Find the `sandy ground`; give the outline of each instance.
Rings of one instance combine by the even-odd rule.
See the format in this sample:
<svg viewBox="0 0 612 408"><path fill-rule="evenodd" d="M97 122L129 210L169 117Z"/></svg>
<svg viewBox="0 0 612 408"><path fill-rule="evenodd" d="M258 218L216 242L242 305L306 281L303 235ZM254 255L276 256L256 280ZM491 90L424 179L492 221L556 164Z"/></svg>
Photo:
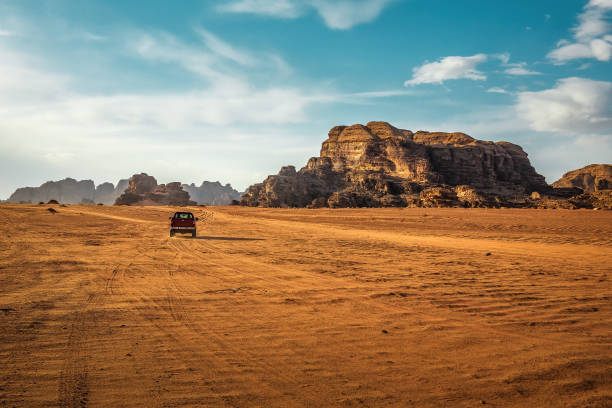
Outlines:
<svg viewBox="0 0 612 408"><path fill-rule="evenodd" d="M173 208L53 206L59 213L48 212L48 205L1 205L0 216L0 407L478 407L612 407L612 212L545 210L445 209L286 210L215 207L213 221L200 224L198 239L185 236L169 238L167 224ZM205 208L192 208L197 215Z"/></svg>

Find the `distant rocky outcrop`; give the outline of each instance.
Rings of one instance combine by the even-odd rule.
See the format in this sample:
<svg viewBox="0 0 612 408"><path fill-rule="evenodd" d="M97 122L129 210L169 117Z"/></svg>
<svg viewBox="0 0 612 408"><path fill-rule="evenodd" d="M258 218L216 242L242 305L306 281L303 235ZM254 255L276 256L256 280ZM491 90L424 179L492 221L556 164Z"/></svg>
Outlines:
<svg viewBox="0 0 612 408"><path fill-rule="evenodd" d="M113 204L116 198L120 196L128 185L128 180L120 180L116 187L111 183L102 183L96 187L92 180L84 180L78 181L71 178L67 178L59 181L49 181L38 187L26 187L17 189L7 201L13 203L27 202L31 203L46 202L50 200L56 200L59 202L69 204L94 203Z"/></svg>
<svg viewBox="0 0 612 408"><path fill-rule="evenodd" d="M182 188L189 193L191 199L195 201L199 204L210 205L229 205L234 200L240 200L241 194L237 191L229 184L223 185L219 182L213 182L205 181L198 187L193 183L189 185L183 183Z"/></svg>
<svg viewBox="0 0 612 408"><path fill-rule="evenodd" d="M585 193L592 193L598 191L612 189L612 164L592 164L582 168L565 173L561 178L552 184L552 187L557 188L579 188Z"/></svg>
<svg viewBox="0 0 612 408"><path fill-rule="evenodd" d="M78 181L69 177L63 180L47 182L38 187L26 187L17 189L6 202L13 203L32 203L47 202L51 200L56 200L61 203L90 205L97 204L113 205L116 201L130 186L130 179L121 179L115 187L112 183L106 182L96 186L92 180L84 180ZM124 197L122 203L149 200L143 196L153 192L153 203L172 202L180 205L191 200L199 204L214 205L228 205L234 200L240 200L241 193L232 188L230 184L222 185L221 183L204 181L200 186L183 184L170 183L166 185L158 185L156 179L143 173L135 176L131 179L136 185L136 191L132 191L128 198Z"/></svg>
<svg viewBox="0 0 612 408"><path fill-rule="evenodd" d="M241 204L248 206L279 207L315 207L454 206L478 207L483 206L527 206L527 199L532 192L548 192L550 188L543 177L534 170L521 146L506 142L495 142L477 140L463 133L415 132L396 128L385 122L371 122L366 125L338 126L332 128L322 146L320 156L311 158L305 167L298 171L292 166L283 167L278 174L270 176L261 183L252 186L242 195Z"/></svg>
<svg viewBox="0 0 612 408"><path fill-rule="evenodd" d="M550 190L545 194L536 197L532 197L532 206L540 208L562 208L571 209L582 208L605 209L612 210L612 165L608 164L592 164L585 167L565 173L562 178L552 184Z"/></svg>
<svg viewBox="0 0 612 408"><path fill-rule="evenodd" d="M157 184L157 180L152 176L150 176L144 173L134 175L130 178L128 187L123 194L116 199L115 205L170 205L175 206L196 205L196 201L191 201L189 193L183 189L180 182L175 182L164 184Z"/></svg>

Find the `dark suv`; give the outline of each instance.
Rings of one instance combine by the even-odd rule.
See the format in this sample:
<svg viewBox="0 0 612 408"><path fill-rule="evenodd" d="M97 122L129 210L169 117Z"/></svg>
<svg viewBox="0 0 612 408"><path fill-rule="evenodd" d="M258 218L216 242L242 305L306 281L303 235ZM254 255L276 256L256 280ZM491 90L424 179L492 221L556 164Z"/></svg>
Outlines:
<svg viewBox="0 0 612 408"><path fill-rule="evenodd" d="M170 225L170 237L172 237L177 233L191 233L192 237L196 237L196 221L198 221L191 212L176 212L173 216L169 218L171 220Z"/></svg>

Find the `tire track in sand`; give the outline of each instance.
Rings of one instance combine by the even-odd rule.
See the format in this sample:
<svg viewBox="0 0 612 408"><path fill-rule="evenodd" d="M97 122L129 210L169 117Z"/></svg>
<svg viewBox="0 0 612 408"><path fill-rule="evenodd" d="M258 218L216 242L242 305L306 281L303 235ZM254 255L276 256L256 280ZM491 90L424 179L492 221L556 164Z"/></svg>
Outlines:
<svg viewBox="0 0 612 408"><path fill-rule="evenodd" d="M118 274L130 266L131 262L127 265L120 263L114 265L106 281L102 292L90 294L81 310L73 312L73 316L61 370L58 393L58 406L64 408L82 408L87 407L89 400L89 384L88 379L89 373L90 339L87 333L97 326L96 309L103 306L108 297L113 294L116 281Z"/></svg>
<svg viewBox="0 0 612 408"><path fill-rule="evenodd" d="M324 406L325 402L317 392L303 389L300 384L291 377L280 373L279 367L260 360L254 355L241 348L233 346L220 334L206 325L201 324L190 317L191 315L185 306L183 299L184 294L174 280L174 275L179 269L179 265L175 263L174 268L169 268L167 277L171 280L166 287L166 296L163 300L148 296L133 286L126 288L141 306L133 309L145 318L161 332L172 339L175 344L179 345L178 350L182 360L188 363L195 360L200 362L207 361L208 374L201 377L202 382L208 382L215 377L214 371L232 371L244 380L255 381L253 388L260 390L262 386L269 389L266 395L271 395L279 393L292 400L292 405L305 407L314 406ZM170 328L160 324L142 311L146 309L169 315L176 324L191 332L191 336L181 335L176 328ZM222 351L227 357L219 356L212 358L201 351L203 347L200 338L204 338L212 344L216 350ZM244 361L247 367L257 367L265 373L265 378L248 376L244 377L244 370L239 369L245 366ZM285 392L288 388L295 391L295 395L289 395ZM235 363L239 358L243 363ZM177 255L185 254L177 251Z"/></svg>

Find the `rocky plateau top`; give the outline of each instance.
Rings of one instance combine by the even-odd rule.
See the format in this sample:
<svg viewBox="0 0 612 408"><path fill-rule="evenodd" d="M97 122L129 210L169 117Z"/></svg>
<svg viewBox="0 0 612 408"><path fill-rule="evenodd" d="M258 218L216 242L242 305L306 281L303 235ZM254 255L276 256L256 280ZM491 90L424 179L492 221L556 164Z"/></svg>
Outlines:
<svg viewBox="0 0 612 408"><path fill-rule="evenodd" d="M292 166L283 167L278 174L248 188L241 200L240 205L270 207L360 207L413 206L436 207L452 206L475 207L536 207L543 205L541 200L550 196L583 194L583 190L563 189L558 191L546 183L544 177L537 173L531 165L527 154L520 146L506 142L481 141L462 133L427 132L399 129L385 122L370 122L365 125L339 126L333 127L321 147L320 156L311 158L306 165L298 171Z"/></svg>
<svg viewBox="0 0 612 408"><path fill-rule="evenodd" d="M492 194L498 197L511 197L549 189L544 178L535 171L521 147L507 142L497 143L477 140L463 133L417 132L397 128L385 122L371 122L365 125L337 126L329 130L328 139L322 143L320 157L312 157L305 167L296 172L292 166L285 167L275 176L270 176L263 182L250 187L243 196L241 203L248 206L333 207L364 207L427 205L430 200L433 206L455 199L459 196L470 197L469 204L476 206L488 205Z"/></svg>

